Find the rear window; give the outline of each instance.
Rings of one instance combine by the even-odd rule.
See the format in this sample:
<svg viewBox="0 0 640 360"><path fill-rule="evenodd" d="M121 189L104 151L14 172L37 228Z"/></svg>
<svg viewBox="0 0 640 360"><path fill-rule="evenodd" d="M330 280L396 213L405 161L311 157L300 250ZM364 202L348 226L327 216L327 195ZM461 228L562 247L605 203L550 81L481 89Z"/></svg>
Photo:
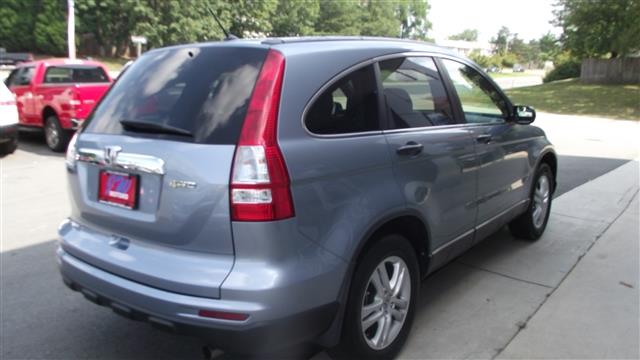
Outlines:
<svg viewBox="0 0 640 360"><path fill-rule="evenodd" d="M103 68L96 66L52 66L47 68L44 78L44 83L108 83L110 80Z"/></svg>
<svg viewBox="0 0 640 360"><path fill-rule="evenodd" d="M115 83L96 109L84 130L92 133L119 134L212 144L236 144L257 77L268 49L221 47L184 47L151 51L135 61ZM130 124L145 126L134 127Z"/></svg>

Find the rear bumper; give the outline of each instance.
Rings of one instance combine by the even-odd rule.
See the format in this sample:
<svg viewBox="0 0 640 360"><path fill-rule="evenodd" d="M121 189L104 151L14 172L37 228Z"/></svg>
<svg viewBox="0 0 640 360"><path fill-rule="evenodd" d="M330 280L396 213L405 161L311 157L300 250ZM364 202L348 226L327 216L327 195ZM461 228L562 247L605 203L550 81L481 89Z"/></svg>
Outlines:
<svg viewBox="0 0 640 360"><path fill-rule="evenodd" d="M147 286L109 273L84 262L59 248L57 252L58 264L64 283L73 290L81 292L87 299L100 305L110 307L117 313L131 319L145 321L156 327L172 332L200 337L210 344L231 352L242 353L267 351L293 345L313 339L328 329L337 312L338 303L334 302L270 320L258 320L261 316L251 316L264 311L268 304L197 297L174 293ZM249 314L249 318L243 321L236 321L206 318L196 315L200 309L227 311Z"/></svg>

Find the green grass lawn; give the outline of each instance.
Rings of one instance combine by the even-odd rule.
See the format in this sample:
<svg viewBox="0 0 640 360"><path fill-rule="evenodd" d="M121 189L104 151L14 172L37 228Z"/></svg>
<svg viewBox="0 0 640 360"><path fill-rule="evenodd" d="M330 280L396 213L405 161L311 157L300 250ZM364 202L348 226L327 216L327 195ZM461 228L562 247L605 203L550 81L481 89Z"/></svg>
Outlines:
<svg viewBox="0 0 640 360"><path fill-rule="evenodd" d="M509 89L505 91L515 104L529 105L540 111L562 114L587 115L640 121L640 85L610 85L581 83L578 79L570 79L533 86Z"/></svg>

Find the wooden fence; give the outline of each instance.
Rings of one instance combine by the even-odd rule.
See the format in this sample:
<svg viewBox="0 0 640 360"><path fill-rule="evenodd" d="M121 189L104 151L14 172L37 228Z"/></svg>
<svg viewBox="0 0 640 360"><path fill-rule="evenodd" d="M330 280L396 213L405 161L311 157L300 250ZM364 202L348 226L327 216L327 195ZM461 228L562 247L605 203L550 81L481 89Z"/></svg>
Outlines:
<svg viewBox="0 0 640 360"><path fill-rule="evenodd" d="M640 58L635 57L631 58L599 59L584 59L581 65L581 72L580 79L586 82L601 83L640 83Z"/></svg>

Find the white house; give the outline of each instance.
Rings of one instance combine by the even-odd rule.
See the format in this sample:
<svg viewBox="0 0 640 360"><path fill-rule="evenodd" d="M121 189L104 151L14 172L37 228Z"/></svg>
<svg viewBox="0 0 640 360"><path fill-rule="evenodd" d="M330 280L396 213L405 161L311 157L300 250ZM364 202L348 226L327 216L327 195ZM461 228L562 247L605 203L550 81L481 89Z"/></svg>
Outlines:
<svg viewBox="0 0 640 360"><path fill-rule="evenodd" d="M436 41L437 45L456 51L460 55L468 56L474 51L478 51L481 55L488 56L492 55L492 45L487 42L472 41L456 40L450 40L440 40Z"/></svg>

